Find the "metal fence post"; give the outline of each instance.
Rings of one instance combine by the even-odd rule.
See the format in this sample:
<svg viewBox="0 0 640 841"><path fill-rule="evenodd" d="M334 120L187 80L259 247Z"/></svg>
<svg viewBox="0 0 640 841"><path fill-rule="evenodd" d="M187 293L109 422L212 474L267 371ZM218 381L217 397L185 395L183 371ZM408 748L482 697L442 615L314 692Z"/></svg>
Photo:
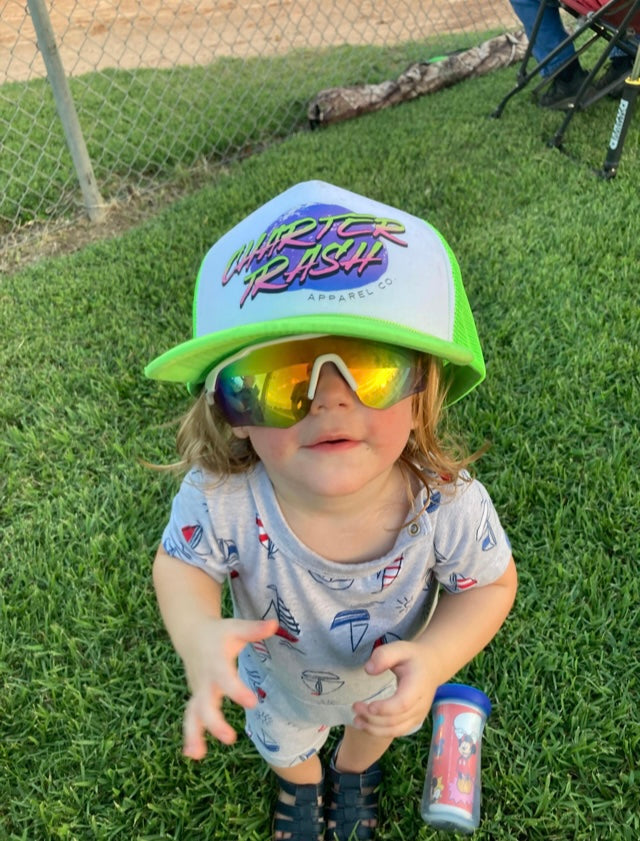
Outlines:
<svg viewBox="0 0 640 841"><path fill-rule="evenodd" d="M104 215L105 206L99 191L78 118L55 39L54 33L44 0L27 0L27 3L47 72L48 79L52 89L57 110L63 126L68 147L71 154L82 193L86 211L91 221L98 222Z"/></svg>

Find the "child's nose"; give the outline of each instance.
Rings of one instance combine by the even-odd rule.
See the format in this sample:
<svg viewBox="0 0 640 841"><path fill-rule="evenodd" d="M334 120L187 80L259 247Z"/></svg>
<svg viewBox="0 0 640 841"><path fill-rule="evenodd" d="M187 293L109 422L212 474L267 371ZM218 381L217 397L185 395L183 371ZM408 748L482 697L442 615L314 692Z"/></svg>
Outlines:
<svg viewBox="0 0 640 841"><path fill-rule="evenodd" d="M356 396L351 387L344 378L335 364L331 362L325 362L321 368L314 397L310 409L331 408L336 406L352 404Z"/></svg>

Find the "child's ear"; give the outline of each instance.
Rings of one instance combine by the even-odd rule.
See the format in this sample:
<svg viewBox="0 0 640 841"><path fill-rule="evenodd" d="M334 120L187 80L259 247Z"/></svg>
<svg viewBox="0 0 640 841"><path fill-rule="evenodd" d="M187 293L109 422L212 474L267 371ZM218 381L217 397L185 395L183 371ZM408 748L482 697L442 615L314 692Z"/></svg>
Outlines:
<svg viewBox="0 0 640 841"><path fill-rule="evenodd" d="M249 437L249 431L247 427L243 426L237 427L232 427L232 431L234 435L240 439L245 439Z"/></svg>

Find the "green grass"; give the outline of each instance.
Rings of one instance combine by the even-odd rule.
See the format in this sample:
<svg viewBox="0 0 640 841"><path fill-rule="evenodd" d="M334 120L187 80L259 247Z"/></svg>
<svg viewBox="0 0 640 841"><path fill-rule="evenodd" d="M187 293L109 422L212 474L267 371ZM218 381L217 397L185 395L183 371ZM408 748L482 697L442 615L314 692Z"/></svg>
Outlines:
<svg viewBox="0 0 640 841"><path fill-rule="evenodd" d="M255 206L298 180L321 177L425 216L446 234L459 259L487 358L488 380L451 412L473 448L488 438L493 446L478 466L512 541L521 579L516 608L493 644L458 676L486 690L494 705L483 744L483 821L476 838L527 841L634 841L640 833L637 804L638 686L640 439L637 422L640 366L636 165L639 157L637 127L630 132L618 179L607 184L590 172L602 159L616 107L608 102L577 118L566 142L576 161L543 145L559 116L539 111L522 95L497 122L486 117L515 74L507 70L395 108L316 132L303 132L241 163L135 231L64 258L47 260L3 280L0 293L2 392L0 507L3 561L0 577L0 838L30 841L92 839L266 841L275 788L243 736L232 749L214 745L201 765L180 757L180 720L186 693L182 672L160 622L150 582L150 562L166 519L175 480L141 468L139 458L166 461L172 457L174 430L163 425L188 404L181 389L144 380L141 369L154 355L189 335L192 290L199 261L211 243ZM418 812L430 735L428 726L419 736L397 742L387 756L381 841L433 841L440 836L423 825ZM241 713L229 706L229 717L240 727Z"/></svg>

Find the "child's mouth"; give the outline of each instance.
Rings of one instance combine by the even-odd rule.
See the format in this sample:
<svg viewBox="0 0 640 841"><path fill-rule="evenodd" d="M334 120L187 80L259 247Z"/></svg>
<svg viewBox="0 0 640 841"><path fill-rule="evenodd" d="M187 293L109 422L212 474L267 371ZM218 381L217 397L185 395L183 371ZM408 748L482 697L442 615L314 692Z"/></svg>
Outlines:
<svg viewBox="0 0 640 841"><path fill-rule="evenodd" d="M349 449L356 446L358 443L356 440L344 437L338 438L322 439L317 441L309 447L314 450L321 450L332 451Z"/></svg>

